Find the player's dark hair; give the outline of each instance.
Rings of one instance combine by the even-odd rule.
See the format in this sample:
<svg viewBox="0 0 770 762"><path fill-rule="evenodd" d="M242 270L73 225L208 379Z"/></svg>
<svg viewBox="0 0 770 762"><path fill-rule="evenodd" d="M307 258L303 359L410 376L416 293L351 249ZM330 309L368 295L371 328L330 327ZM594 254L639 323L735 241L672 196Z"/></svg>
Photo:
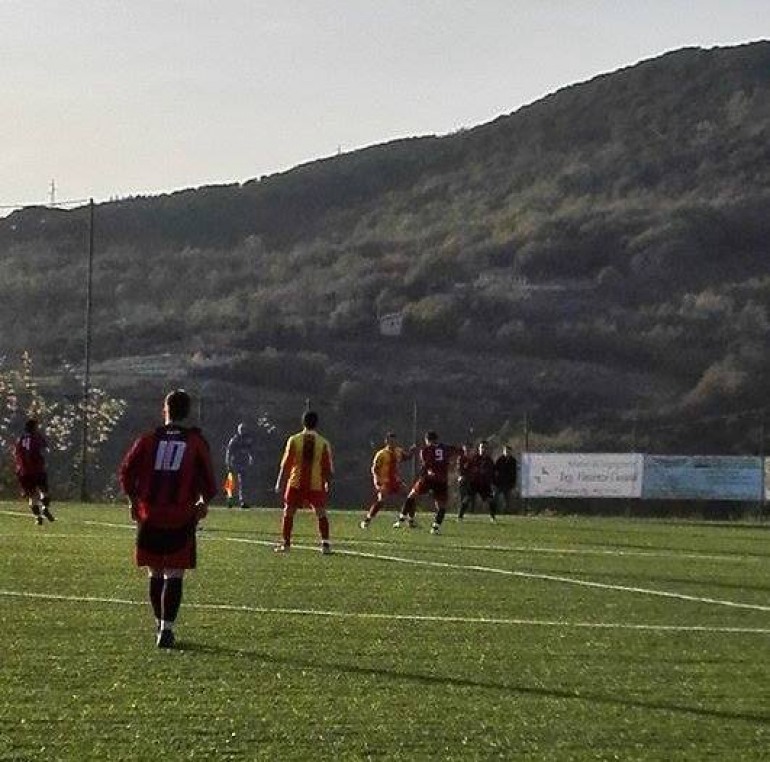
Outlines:
<svg viewBox="0 0 770 762"><path fill-rule="evenodd" d="M38 425L38 421L34 418L30 418L25 421L24 427L24 431L27 433L33 433L37 429Z"/></svg>
<svg viewBox="0 0 770 762"><path fill-rule="evenodd" d="M302 422L303 426L307 429L312 430L316 429L318 422L318 414L313 411L308 411L303 414Z"/></svg>
<svg viewBox="0 0 770 762"><path fill-rule="evenodd" d="M436 432L431 430L426 432L425 437L426 440L431 442L436 441L438 440L438 436Z"/></svg>
<svg viewBox="0 0 770 762"><path fill-rule="evenodd" d="M173 421L177 421L184 420L189 415L191 406L191 400L189 394L183 390L178 389L169 393L165 399L165 403L168 413L169 418Z"/></svg>

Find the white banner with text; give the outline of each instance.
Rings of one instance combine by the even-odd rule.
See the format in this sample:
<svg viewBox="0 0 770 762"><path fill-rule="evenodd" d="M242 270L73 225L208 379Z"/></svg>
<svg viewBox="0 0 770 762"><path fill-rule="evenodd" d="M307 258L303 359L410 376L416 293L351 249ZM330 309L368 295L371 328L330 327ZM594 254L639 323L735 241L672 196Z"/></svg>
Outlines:
<svg viewBox="0 0 770 762"><path fill-rule="evenodd" d="M643 455L634 453L618 454L613 453L597 454L586 453L568 454L523 453L521 457L521 496L526 497L591 497L614 498L641 498L644 463Z"/></svg>

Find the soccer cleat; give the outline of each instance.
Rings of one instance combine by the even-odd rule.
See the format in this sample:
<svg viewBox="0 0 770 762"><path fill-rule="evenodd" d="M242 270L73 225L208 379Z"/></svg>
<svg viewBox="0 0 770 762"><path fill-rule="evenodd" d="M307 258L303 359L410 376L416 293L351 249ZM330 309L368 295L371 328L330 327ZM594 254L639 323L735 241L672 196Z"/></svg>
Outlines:
<svg viewBox="0 0 770 762"><path fill-rule="evenodd" d="M430 533L436 535L440 534L440 525L434 523L431 528Z"/></svg>
<svg viewBox="0 0 770 762"><path fill-rule="evenodd" d="M38 526L42 526L43 524L43 519L42 515L36 515L35 517L35 521Z"/></svg>
<svg viewBox="0 0 770 762"><path fill-rule="evenodd" d="M247 510L251 507L249 505L245 503L241 503L239 507L243 510Z"/></svg>
<svg viewBox="0 0 770 762"><path fill-rule="evenodd" d="M392 527L396 529L401 528L403 521L404 520L399 517L393 524Z"/></svg>
<svg viewBox="0 0 770 762"><path fill-rule="evenodd" d="M284 543L279 544L274 547L274 552L279 553L288 553L290 550L290 545Z"/></svg>
<svg viewBox="0 0 770 762"><path fill-rule="evenodd" d="M46 518L49 522L52 522L56 519L50 511L48 507L44 507L42 510L42 516ZM42 520L41 518L41 522L42 524Z"/></svg>
<svg viewBox="0 0 770 762"><path fill-rule="evenodd" d="M322 542L320 550L323 555L330 555L332 552L331 546L330 546L329 542Z"/></svg>
<svg viewBox="0 0 770 762"><path fill-rule="evenodd" d="M175 638L173 630L167 629L163 629L158 632L156 643L156 647L163 649L173 649L175 642Z"/></svg>
<svg viewBox="0 0 770 762"><path fill-rule="evenodd" d="M496 517L494 516L490 516L490 523L496 523Z"/></svg>
<svg viewBox="0 0 770 762"><path fill-rule="evenodd" d="M361 529L366 529L368 528L370 523L370 519L368 518L364 518L360 523L359 525Z"/></svg>
<svg viewBox="0 0 770 762"><path fill-rule="evenodd" d="M458 519L456 520L461 522L464 520L464 516L459 514L458 514L456 518Z"/></svg>

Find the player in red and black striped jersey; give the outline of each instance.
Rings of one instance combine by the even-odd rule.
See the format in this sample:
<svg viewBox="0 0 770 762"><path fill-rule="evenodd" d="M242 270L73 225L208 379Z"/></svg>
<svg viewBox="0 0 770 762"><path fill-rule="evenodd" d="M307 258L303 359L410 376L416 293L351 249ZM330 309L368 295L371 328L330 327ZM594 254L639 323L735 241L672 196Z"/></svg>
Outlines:
<svg viewBox="0 0 770 762"><path fill-rule="evenodd" d="M51 522L55 520L50 510L50 500L48 479L45 460L45 454L47 450L47 441L40 432L37 419L30 418L25 423L23 434L17 440L14 448L15 470L22 494L28 499L30 509L33 514L38 525L43 525L43 516Z"/></svg>
<svg viewBox="0 0 770 762"><path fill-rule="evenodd" d="M168 649L174 645L173 627L181 604L184 572L196 567L196 525L207 514L207 505L217 492L208 445L199 429L181 425L190 412L190 396L182 390L176 390L166 396L163 409L164 425L137 438L122 461L119 472L120 486L129 499L132 519L137 522L136 563L149 568L149 597L157 622L157 646Z"/></svg>
<svg viewBox="0 0 770 762"><path fill-rule="evenodd" d="M447 445L439 442L437 432L428 430L425 435L425 443L419 452L420 471L402 507L400 515L393 526L398 529L406 521L410 527L416 526L415 518L417 501L420 496L430 494L433 498L435 510L431 533L438 534L445 515L449 493L448 482L450 465L456 457L460 455L461 449L453 445Z"/></svg>
<svg viewBox="0 0 770 762"><path fill-rule="evenodd" d="M462 477L461 502L457 518L462 520L467 510L473 508L477 496L487 504L490 518L493 523L496 519L496 503L494 499L493 484L496 464L489 453L488 441L482 440L479 444L476 452L469 456L465 462Z"/></svg>

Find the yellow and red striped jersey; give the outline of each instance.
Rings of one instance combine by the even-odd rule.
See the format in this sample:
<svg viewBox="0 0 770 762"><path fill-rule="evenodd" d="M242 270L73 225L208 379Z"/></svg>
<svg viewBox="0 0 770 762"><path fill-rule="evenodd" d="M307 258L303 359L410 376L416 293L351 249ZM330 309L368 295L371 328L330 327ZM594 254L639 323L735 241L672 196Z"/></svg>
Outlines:
<svg viewBox="0 0 770 762"><path fill-rule="evenodd" d="M291 436L287 440L280 466L280 473L287 481L287 486L305 491L317 491L326 489L326 485L333 473L332 451L329 442L316 432L312 430L305 430Z"/></svg>
<svg viewBox="0 0 770 762"><path fill-rule="evenodd" d="M376 452L372 464L371 471L375 484L385 485L386 484L395 484L400 480L398 467L400 463L409 458L404 449L400 447L396 447L392 449L386 446Z"/></svg>

